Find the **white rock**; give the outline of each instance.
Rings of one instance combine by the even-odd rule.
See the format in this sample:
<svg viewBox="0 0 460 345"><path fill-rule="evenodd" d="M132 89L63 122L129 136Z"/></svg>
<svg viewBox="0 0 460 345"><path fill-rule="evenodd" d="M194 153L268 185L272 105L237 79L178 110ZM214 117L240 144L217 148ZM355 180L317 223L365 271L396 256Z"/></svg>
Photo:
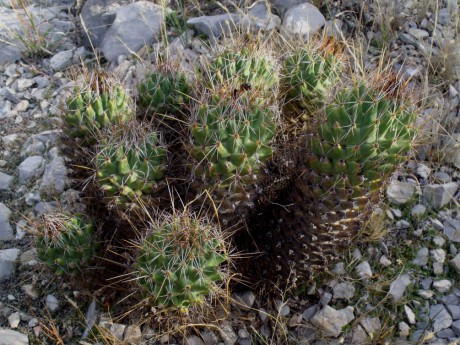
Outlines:
<svg viewBox="0 0 460 345"><path fill-rule="evenodd" d="M399 332L399 336L404 339L408 337L410 333L410 327L407 323L403 322L401 322L398 324Z"/></svg>
<svg viewBox="0 0 460 345"><path fill-rule="evenodd" d="M358 275L362 278L371 278L373 274L370 265L367 261L364 261L360 263L356 268Z"/></svg>
<svg viewBox="0 0 460 345"><path fill-rule="evenodd" d="M18 167L19 171L19 182L22 183L26 182L41 175L44 169L44 161L43 157L39 156L31 156L24 160Z"/></svg>
<svg viewBox="0 0 460 345"><path fill-rule="evenodd" d="M446 241L443 237L439 236L435 236L432 241L433 241L434 244L438 247L443 247L445 245Z"/></svg>
<svg viewBox="0 0 460 345"><path fill-rule="evenodd" d="M326 336L338 337L342 333L343 327L349 324L354 318L354 308L349 306L345 308L340 310L336 310L328 306L325 306L315 314L311 319L311 323L323 331Z"/></svg>
<svg viewBox="0 0 460 345"><path fill-rule="evenodd" d="M431 206L436 209L441 208L449 203L452 199L458 189L458 183L454 182L443 184L432 184L424 186L423 191L423 196L425 201Z"/></svg>
<svg viewBox="0 0 460 345"><path fill-rule="evenodd" d="M452 288L452 284L449 280L445 279L444 280L434 281L432 286L440 292L443 293L447 292Z"/></svg>
<svg viewBox="0 0 460 345"><path fill-rule="evenodd" d="M27 90L29 88L34 84L34 81L31 79L18 79L17 82L17 91L19 92L23 92Z"/></svg>
<svg viewBox="0 0 460 345"><path fill-rule="evenodd" d="M5 241L13 239L13 230L11 226L9 221L11 214L11 210L2 203L0 203L0 241Z"/></svg>
<svg viewBox="0 0 460 345"><path fill-rule="evenodd" d="M410 324L415 324L416 322L415 315L411 308L406 305L404 305L404 310L409 323Z"/></svg>
<svg viewBox="0 0 460 345"><path fill-rule="evenodd" d="M282 26L282 32L288 35L299 35L305 39L308 39L322 28L326 22L325 18L321 12L313 5L309 3L303 3L289 9L284 16Z"/></svg>
<svg viewBox="0 0 460 345"><path fill-rule="evenodd" d="M46 302L45 302L48 309L52 312L56 311L59 307L59 302L57 298L53 295L49 294L46 298Z"/></svg>
<svg viewBox="0 0 460 345"><path fill-rule="evenodd" d="M435 250L431 250L431 255L433 258L433 259L435 262L444 263L446 258L446 252L442 249L433 249Z"/></svg>
<svg viewBox="0 0 460 345"><path fill-rule="evenodd" d="M1 345L28 345L29 341L27 336L19 332L11 330L4 329L0 329L0 337Z"/></svg>
<svg viewBox="0 0 460 345"><path fill-rule="evenodd" d="M0 250L0 281L7 278L15 272L17 258L20 252L20 250L16 248L9 248L11 249L6 249Z"/></svg>
<svg viewBox="0 0 460 345"><path fill-rule="evenodd" d="M418 290L417 294L424 299L426 299L426 300L430 299L434 296L434 292L430 290Z"/></svg>
<svg viewBox="0 0 460 345"><path fill-rule="evenodd" d="M251 30L253 32L257 32L261 30L270 31L278 29L281 25L281 19L276 15L272 14L265 0L260 0L253 4L246 15L242 16L240 25L247 30Z"/></svg>
<svg viewBox="0 0 460 345"><path fill-rule="evenodd" d="M433 265L433 271L436 276L439 276L443 274L444 272L444 270L443 263L439 262L434 262Z"/></svg>
<svg viewBox="0 0 460 345"><path fill-rule="evenodd" d="M383 254L380 258L379 262L382 266L387 267L388 267L393 263L384 255Z"/></svg>
<svg viewBox="0 0 460 345"><path fill-rule="evenodd" d="M16 312L12 314L8 317L8 320L10 327L14 329L18 327L20 323L20 313L18 312ZM0 338L0 345L2 340Z"/></svg>
<svg viewBox="0 0 460 345"><path fill-rule="evenodd" d="M375 335L380 331L381 327L381 323L379 318L377 317L364 317L361 321L360 323L362 326L371 337L374 338L374 334Z"/></svg>
<svg viewBox="0 0 460 345"><path fill-rule="evenodd" d="M387 194L388 200L392 203L397 205L401 205L406 203L414 196L415 192L415 186L413 183L397 181L398 180L392 180L389 185L387 189Z"/></svg>
<svg viewBox="0 0 460 345"><path fill-rule="evenodd" d="M22 289L26 295L28 295L31 299L36 300L39 296L39 294L37 290L33 284L26 284L22 286Z"/></svg>
<svg viewBox="0 0 460 345"><path fill-rule="evenodd" d="M438 304L436 305L432 305L430 308L430 319L433 320L433 331L436 332L448 328L452 325L452 321L453 321L451 316L444 306L442 304Z"/></svg>
<svg viewBox="0 0 460 345"><path fill-rule="evenodd" d="M408 30L409 34L410 34L418 39L422 39L428 37L429 35L429 33L425 30L413 28L411 28Z"/></svg>

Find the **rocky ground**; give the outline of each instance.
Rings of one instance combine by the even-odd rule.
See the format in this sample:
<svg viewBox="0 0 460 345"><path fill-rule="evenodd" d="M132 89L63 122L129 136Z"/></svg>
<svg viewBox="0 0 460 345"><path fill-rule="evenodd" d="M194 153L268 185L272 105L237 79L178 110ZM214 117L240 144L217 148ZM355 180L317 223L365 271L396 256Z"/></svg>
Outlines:
<svg viewBox="0 0 460 345"><path fill-rule="evenodd" d="M109 1L88 0L81 10L87 29L92 30L91 42L96 51L103 54L104 61L87 46L88 39L75 15L80 9L70 1L36 2L25 8L16 8L7 0L0 1L0 339L0 344L87 344L93 341L86 333L95 324L106 330L103 344L241 344L460 344L460 131L460 40L458 36L459 7L455 1L428 1L323 2L319 9L300 0L274 0L270 11L264 1L227 13L220 7L192 2L195 17L187 16L188 29L173 20L167 34L171 42L167 48L158 39L162 21L162 8L149 2ZM238 293L229 318L213 328L199 329L184 338L160 334L134 320L115 320L103 309L100 296L52 275L36 260L34 219L58 206L74 203L79 194L71 178L72 166L60 142L63 103L73 86L68 68L75 65L99 63L113 71L130 89L143 74L148 61L155 62L159 52L167 50L170 57L190 69L200 56L210 54L209 45L219 44L222 36L238 28L255 31L277 29L286 34L300 34L306 37L323 30L361 46L365 66L385 55L416 92L423 110L419 117L423 127L421 143L411 162L397 172L385 192L385 201L364 230L361 238L328 273L324 273L308 286L280 288L279 299L269 300L248 290ZM200 9L209 16L199 18ZM146 47L144 42L157 42ZM138 20L141 11L144 19Z"/></svg>

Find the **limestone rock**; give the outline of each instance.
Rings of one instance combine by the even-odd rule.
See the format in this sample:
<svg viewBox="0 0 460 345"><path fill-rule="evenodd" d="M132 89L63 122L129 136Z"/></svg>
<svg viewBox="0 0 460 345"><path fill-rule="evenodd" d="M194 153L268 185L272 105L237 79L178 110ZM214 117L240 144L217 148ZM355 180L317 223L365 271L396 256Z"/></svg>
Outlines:
<svg viewBox="0 0 460 345"><path fill-rule="evenodd" d="M146 1L139 1L119 8L116 12L116 18L109 30L107 32L101 45L104 56L110 61L117 61L118 57L122 55L127 56L136 52L146 45L156 42L160 34L161 25L164 19L162 7Z"/></svg>
<svg viewBox="0 0 460 345"><path fill-rule="evenodd" d="M10 224L10 223L9 219L11 214L11 210L2 203L0 203L0 241L10 240L13 239L13 230Z"/></svg>
<svg viewBox="0 0 460 345"><path fill-rule="evenodd" d="M354 318L354 308L349 306L345 308L340 310L336 310L329 306L325 306L315 314L311 319L311 323L323 331L326 336L338 337L342 332L343 327L349 324Z"/></svg>
<svg viewBox="0 0 460 345"><path fill-rule="evenodd" d="M16 248L9 248L11 249L6 249L0 250L0 281L7 278L12 275L15 271L16 265L16 261L20 252L20 250Z"/></svg>
<svg viewBox="0 0 460 345"><path fill-rule="evenodd" d="M308 39L320 30L325 25L326 21L322 13L313 5L309 3L305 3L292 7L285 12L282 24L282 32L287 35L298 35L305 39Z"/></svg>

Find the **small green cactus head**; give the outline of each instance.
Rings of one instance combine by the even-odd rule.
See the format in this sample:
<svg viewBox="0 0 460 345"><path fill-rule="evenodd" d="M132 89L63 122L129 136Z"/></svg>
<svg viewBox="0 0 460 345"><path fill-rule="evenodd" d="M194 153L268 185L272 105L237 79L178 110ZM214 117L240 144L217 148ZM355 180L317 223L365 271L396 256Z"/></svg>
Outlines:
<svg viewBox="0 0 460 345"><path fill-rule="evenodd" d="M93 222L86 219L83 215L79 214L72 215L64 213L51 213L43 216L38 226L39 234L36 243L38 254L38 258L50 268L58 275L63 275L65 274L75 276L80 274L84 269L89 267L95 260L100 243L95 240L95 236L96 228Z"/></svg>
<svg viewBox="0 0 460 345"><path fill-rule="evenodd" d="M139 95L138 104L143 108L147 110L147 116L152 117L166 115L179 115L182 108L186 107L190 100L191 87L188 82L185 74L168 71L154 71L142 82L138 86Z"/></svg>
<svg viewBox="0 0 460 345"><path fill-rule="evenodd" d="M277 90L279 82L279 76L278 65L270 55L268 51L263 52L243 46L241 49L235 49L228 48L219 54L205 66L204 72L208 88L214 91L218 91L229 98L234 92L243 92L247 90L257 91L260 97L269 97Z"/></svg>
<svg viewBox="0 0 460 345"><path fill-rule="evenodd" d="M159 134L153 130L139 126L136 122L130 122L116 131L99 145L99 149L95 157L96 179L105 195L114 205L125 209L140 199L159 191L166 166L166 150Z"/></svg>
<svg viewBox="0 0 460 345"><path fill-rule="evenodd" d="M139 244L135 276L145 296L152 305L182 312L188 312L189 308L203 304L207 296L219 294L220 289L218 283L225 279L224 269L220 266L228 261L227 246L217 225L185 211L171 215L165 215L158 221L150 225L144 238Z"/></svg>
<svg viewBox="0 0 460 345"><path fill-rule="evenodd" d="M83 145L91 145L95 143L103 131L112 128L133 118L135 113L132 110L132 101L128 94L125 93L123 86L106 72L100 71L83 72L78 80L73 93L67 100L67 110L64 119L66 125L64 129L67 134L73 138L78 138Z"/></svg>
<svg viewBox="0 0 460 345"><path fill-rule="evenodd" d="M313 48L310 46L304 46L297 49L285 59L282 72L281 84L281 88L286 97L286 102L289 106L289 108L300 114L306 112L305 116L309 116L313 112L323 107L327 98L331 93L331 89L337 81L341 65L340 61L336 55L323 47L323 49Z"/></svg>

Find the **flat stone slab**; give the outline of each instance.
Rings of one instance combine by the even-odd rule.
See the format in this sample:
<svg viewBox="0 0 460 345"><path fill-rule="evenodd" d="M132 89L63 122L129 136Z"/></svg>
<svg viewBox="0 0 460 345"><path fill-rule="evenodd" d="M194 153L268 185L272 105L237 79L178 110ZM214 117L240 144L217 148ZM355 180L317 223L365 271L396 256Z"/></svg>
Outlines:
<svg viewBox="0 0 460 345"><path fill-rule="evenodd" d="M16 248L9 248L11 249L6 249L0 250L0 281L6 279L11 275L14 273L16 265L16 261L20 252L20 250ZM0 336L0 341L2 341L2 339Z"/></svg>
<svg viewBox="0 0 460 345"><path fill-rule="evenodd" d="M12 330L4 329L0 329L0 345L28 345L29 343L28 336L19 332Z"/></svg>
<svg viewBox="0 0 460 345"><path fill-rule="evenodd" d="M13 239L13 230L10 224L9 219L11 214L11 210L2 203L0 203L0 241L5 241Z"/></svg>

